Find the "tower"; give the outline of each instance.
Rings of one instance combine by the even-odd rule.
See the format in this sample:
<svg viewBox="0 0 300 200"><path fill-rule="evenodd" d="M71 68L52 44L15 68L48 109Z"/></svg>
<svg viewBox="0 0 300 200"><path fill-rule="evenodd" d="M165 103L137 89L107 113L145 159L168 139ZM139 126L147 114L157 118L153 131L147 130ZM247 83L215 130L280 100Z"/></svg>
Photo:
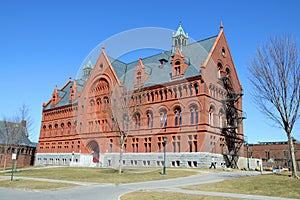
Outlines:
<svg viewBox="0 0 300 200"><path fill-rule="evenodd" d="M175 34L173 31L172 40L172 53L174 54L176 51L177 47L179 47L181 51L182 50L182 46L186 46L188 42L188 33L185 33L182 27L181 22Z"/></svg>
<svg viewBox="0 0 300 200"><path fill-rule="evenodd" d="M84 66L83 71L83 79L86 80L87 80L93 68L92 64L93 63L89 60L87 64Z"/></svg>

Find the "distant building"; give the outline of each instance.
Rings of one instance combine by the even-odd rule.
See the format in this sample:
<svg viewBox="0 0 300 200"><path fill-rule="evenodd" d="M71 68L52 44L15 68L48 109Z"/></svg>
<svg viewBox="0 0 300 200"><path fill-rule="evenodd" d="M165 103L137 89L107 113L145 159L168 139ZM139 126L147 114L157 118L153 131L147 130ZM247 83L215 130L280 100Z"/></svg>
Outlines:
<svg viewBox="0 0 300 200"><path fill-rule="evenodd" d="M37 143L31 142L28 137L29 135L26 126L26 122L24 121L21 123L17 123L4 121L0 121L0 168L3 168L6 161L6 167L11 167L12 163L12 154L15 153L17 154L17 166L19 167L30 166L34 165L35 151L36 153Z"/></svg>
<svg viewBox="0 0 300 200"><path fill-rule="evenodd" d="M290 168L291 166L290 154L288 142L260 142L257 144L249 144L248 155L249 157L262 159L263 165L265 167L280 166ZM297 169L300 169L300 141L294 140L294 146L296 161Z"/></svg>
<svg viewBox="0 0 300 200"><path fill-rule="evenodd" d="M242 89L225 36L222 25L217 35L189 44L188 36L180 25L170 38L172 38L171 50L167 51L129 63L125 63L107 55L103 47L95 62L88 61L82 69L82 76L75 80L69 79L63 87L59 88L55 87L50 100L43 104L41 128L36 159L36 165L67 165L90 166L118 166L120 146L120 140L117 124L107 109L115 101L127 101L122 99L113 99L112 94L115 87L125 87L131 91L130 108L135 111L129 114L131 119L129 124L124 125L128 130L128 134L124 147L123 165L128 166L161 166L163 162L163 138L167 136L167 166L200 167L209 167L213 156L218 168L225 163L228 166L236 166L238 157L243 155L242 145L244 140L242 118ZM138 104L138 109L133 108ZM128 117L124 115L124 119Z"/></svg>

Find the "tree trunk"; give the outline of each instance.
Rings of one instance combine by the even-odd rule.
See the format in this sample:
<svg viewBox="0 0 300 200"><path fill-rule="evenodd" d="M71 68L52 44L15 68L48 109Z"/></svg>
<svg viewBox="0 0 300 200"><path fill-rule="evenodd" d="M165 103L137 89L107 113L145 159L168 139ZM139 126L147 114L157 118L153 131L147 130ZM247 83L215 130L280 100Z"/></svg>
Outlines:
<svg viewBox="0 0 300 200"><path fill-rule="evenodd" d="M296 163L295 154L293 142L293 137L292 137L290 132L287 131L288 141L289 145L290 155L292 167L292 177L296 178L297 176L298 178L297 174L297 170Z"/></svg>
<svg viewBox="0 0 300 200"><path fill-rule="evenodd" d="M125 135L121 134L120 141L120 152L119 167L119 174L123 173L122 172L123 158L123 152L124 140L124 136Z"/></svg>
<svg viewBox="0 0 300 200"><path fill-rule="evenodd" d="M5 154L4 159L4 167L3 165L4 170L6 170L7 160L7 154Z"/></svg>

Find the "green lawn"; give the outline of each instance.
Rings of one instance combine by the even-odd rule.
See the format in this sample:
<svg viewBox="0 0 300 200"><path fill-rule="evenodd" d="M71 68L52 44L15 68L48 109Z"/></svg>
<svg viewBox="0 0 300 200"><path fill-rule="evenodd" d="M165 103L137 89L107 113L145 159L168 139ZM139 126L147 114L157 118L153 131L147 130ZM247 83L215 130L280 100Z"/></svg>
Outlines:
<svg viewBox="0 0 300 200"><path fill-rule="evenodd" d="M263 175L247 177L239 178L237 179L227 180L220 182L215 183L196 186L188 187L184 189L189 189L205 191L224 192L232 193L251 194L269 196L283 197L290 198L295 198L300 199L300 179L295 179L288 176L288 174L272 174L268 175Z"/></svg>
<svg viewBox="0 0 300 200"><path fill-rule="evenodd" d="M139 199L158 200L187 200L185 199L192 200L229 200L234 198L217 197L200 195L185 194L179 193L163 192L143 191L139 191L137 192L129 193L122 196L121 199L122 200L134 200Z"/></svg>
<svg viewBox="0 0 300 200"><path fill-rule="evenodd" d="M147 181L154 180L160 180L172 178L183 177L197 174L200 172L190 170L178 169L167 169L167 176L161 176L161 169L145 168L133 169L135 168L124 169L124 174L118 174L118 171L116 169L106 168L86 168L64 167L60 167L58 168L42 168L31 170L15 172L13 176L18 176L33 177L54 179L63 180L80 181L85 182L108 183L127 183ZM10 175L10 173L5 173L5 175Z"/></svg>
<svg viewBox="0 0 300 200"><path fill-rule="evenodd" d="M11 179L0 179L0 187L11 188L23 189L40 190L49 190L62 188L73 187L78 186L74 184L62 183L57 183L40 181L26 180L19 179L15 179L12 181L9 180Z"/></svg>

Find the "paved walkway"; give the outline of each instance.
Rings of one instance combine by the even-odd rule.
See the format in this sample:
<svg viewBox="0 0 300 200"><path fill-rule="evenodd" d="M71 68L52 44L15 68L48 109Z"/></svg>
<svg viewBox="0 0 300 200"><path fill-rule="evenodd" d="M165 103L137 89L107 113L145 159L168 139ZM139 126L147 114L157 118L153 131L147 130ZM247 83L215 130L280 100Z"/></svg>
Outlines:
<svg viewBox="0 0 300 200"><path fill-rule="evenodd" d="M287 198L272 197L240 194L200 191L180 189L180 187L184 187L194 185L205 184L235 178L246 176L258 175L258 172L220 172L218 173L211 173L181 178L164 180L123 184L103 184L69 181L65 181L49 179L19 177L15 176L15 178L56 182L73 183L81 186L72 188L62 189L47 191L27 190L23 190L0 188L0 200L7 200L24 199L24 198L32 200L54 200L58 199L69 200L116 200L120 199L120 196L127 193L141 190L175 192L213 196L247 199L282 200ZM0 178L11 178L6 176L0 176Z"/></svg>

